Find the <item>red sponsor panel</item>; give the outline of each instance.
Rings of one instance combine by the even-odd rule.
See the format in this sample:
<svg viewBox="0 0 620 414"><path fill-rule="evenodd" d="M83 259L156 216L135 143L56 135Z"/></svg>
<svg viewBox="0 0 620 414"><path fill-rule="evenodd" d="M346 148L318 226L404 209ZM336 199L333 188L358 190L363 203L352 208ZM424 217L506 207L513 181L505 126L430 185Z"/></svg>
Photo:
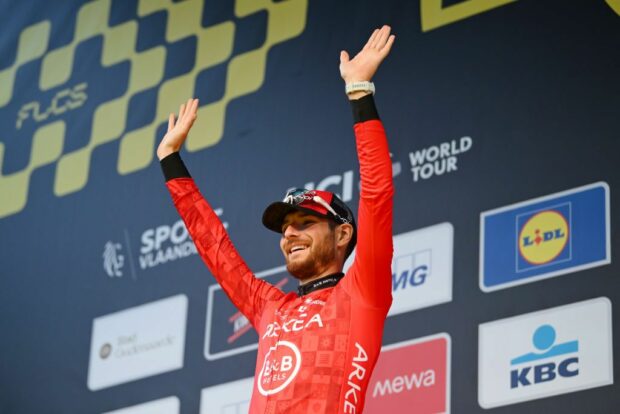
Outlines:
<svg viewBox="0 0 620 414"><path fill-rule="evenodd" d="M425 414L449 412L450 338L446 333L420 339L392 345L383 348L370 381L366 396L366 408L364 412L368 414L399 413Z"/></svg>

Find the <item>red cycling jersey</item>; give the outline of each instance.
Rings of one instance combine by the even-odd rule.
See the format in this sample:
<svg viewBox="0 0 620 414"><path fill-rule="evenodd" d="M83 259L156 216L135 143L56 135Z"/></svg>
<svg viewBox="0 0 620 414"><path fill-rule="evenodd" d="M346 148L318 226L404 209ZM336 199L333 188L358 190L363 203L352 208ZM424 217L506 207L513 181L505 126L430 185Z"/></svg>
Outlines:
<svg viewBox="0 0 620 414"><path fill-rule="evenodd" d="M258 333L259 342L250 414L277 413L362 413L370 376L380 352L384 322L391 303L392 217L393 188L391 163L384 129L375 109L372 95L352 102L355 121L354 129L360 166L361 186L358 214L358 241L353 264L337 284L326 283L327 287L315 289L301 296L296 293L284 294L281 290L254 276L233 245L219 219L201 194L176 153L161 161L172 198L202 258L235 306L246 316Z"/></svg>

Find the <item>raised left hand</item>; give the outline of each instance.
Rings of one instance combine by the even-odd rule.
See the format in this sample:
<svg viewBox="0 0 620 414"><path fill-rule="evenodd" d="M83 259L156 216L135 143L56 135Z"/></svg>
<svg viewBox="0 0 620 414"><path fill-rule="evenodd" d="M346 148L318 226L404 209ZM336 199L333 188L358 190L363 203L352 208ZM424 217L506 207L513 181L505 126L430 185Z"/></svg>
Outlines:
<svg viewBox="0 0 620 414"><path fill-rule="evenodd" d="M340 54L340 73L343 79L346 83L366 81L370 81L381 63L389 53L395 39L395 35L390 35L391 27L385 24L381 29L376 29L372 34L363 48L352 60L344 49Z"/></svg>
<svg viewBox="0 0 620 414"><path fill-rule="evenodd" d="M177 120L172 112L169 116L167 132L160 143L157 150L157 155L160 161L161 160L173 152L178 152L185 141L192 126L197 117L197 111L199 103L197 99L190 99L185 103L180 106Z"/></svg>

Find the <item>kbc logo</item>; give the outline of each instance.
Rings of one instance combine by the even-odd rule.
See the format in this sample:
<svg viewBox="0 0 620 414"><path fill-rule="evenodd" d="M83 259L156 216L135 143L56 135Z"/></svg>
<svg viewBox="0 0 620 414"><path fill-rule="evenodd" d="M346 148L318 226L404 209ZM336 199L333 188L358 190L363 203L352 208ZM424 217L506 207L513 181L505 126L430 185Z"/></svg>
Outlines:
<svg viewBox="0 0 620 414"><path fill-rule="evenodd" d="M559 377L567 378L577 376L579 373L578 365L579 361L578 353L579 347L579 340L573 340L554 345L556 338L556 332L553 326L546 324L537 328L533 335L532 342L537 351L528 353L515 358L511 360L511 366L516 367L510 371L510 388L516 388L522 386L528 386L545 382L552 381ZM542 360L547 360L543 363L537 363Z"/></svg>

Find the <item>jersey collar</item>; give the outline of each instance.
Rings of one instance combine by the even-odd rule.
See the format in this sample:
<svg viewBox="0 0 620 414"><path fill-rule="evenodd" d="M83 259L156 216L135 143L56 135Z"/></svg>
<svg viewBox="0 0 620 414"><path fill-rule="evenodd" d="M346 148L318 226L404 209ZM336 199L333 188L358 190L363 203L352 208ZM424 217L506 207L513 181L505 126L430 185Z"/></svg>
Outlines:
<svg viewBox="0 0 620 414"><path fill-rule="evenodd" d="M303 296L313 291L329 287L335 286L344 275L345 274L341 272L328 275L312 281L306 284L298 286L298 296Z"/></svg>

